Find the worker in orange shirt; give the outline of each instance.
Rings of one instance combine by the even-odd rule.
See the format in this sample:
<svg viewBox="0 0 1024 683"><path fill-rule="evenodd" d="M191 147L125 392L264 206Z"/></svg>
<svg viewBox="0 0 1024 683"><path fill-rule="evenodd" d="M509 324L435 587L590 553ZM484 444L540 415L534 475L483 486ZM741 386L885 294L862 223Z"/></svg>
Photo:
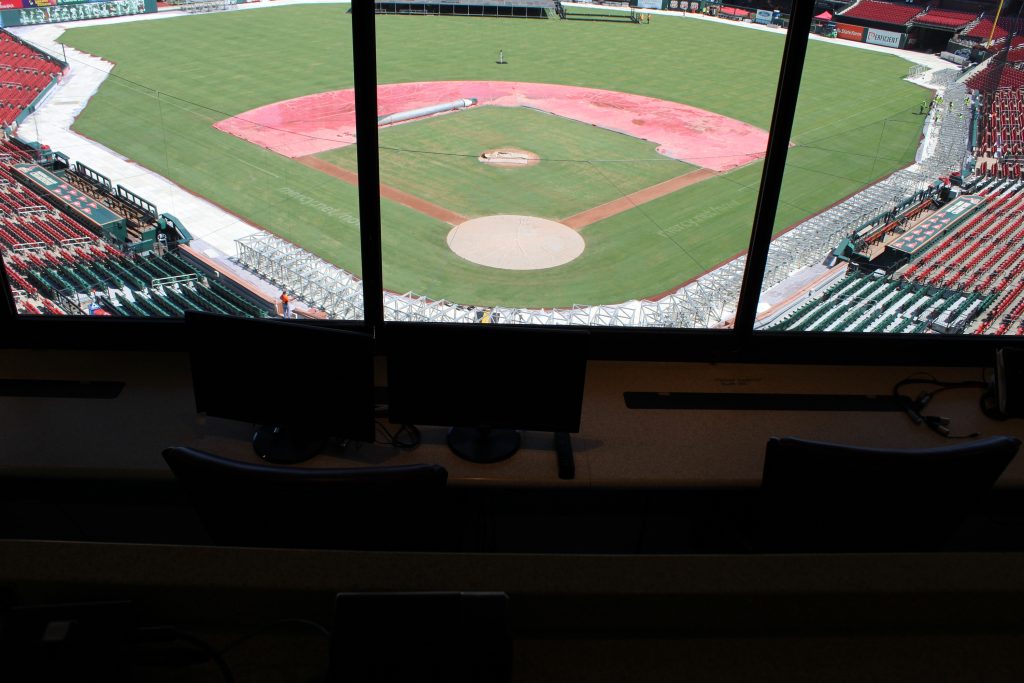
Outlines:
<svg viewBox="0 0 1024 683"><path fill-rule="evenodd" d="M290 298L285 290L281 292L280 299L282 306L282 317L286 319L290 317Z"/></svg>

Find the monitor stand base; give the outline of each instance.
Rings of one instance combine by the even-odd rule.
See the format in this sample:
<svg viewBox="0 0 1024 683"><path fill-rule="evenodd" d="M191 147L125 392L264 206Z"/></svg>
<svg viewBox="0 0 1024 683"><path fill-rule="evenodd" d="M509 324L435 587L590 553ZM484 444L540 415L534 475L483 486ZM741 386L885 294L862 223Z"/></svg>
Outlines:
<svg viewBox="0 0 1024 683"><path fill-rule="evenodd" d="M320 434L312 433L303 429L284 427L276 425L259 425L253 435L252 442L254 451L265 461L276 464L296 464L310 459L319 453L326 446L327 438Z"/></svg>
<svg viewBox="0 0 1024 683"><path fill-rule="evenodd" d="M449 431L447 437L448 445L455 455L467 461L484 464L502 461L512 456L520 448L521 436L517 430L482 428L452 427Z"/></svg>
<svg viewBox="0 0 1024 683"><path fill-rule="evenodd" d="M554 448L556 452L558 475L559 479L566 480L570 480L574 479L576 470L573 450L570 435L565 432L555 432L553 442Z"/></svg>

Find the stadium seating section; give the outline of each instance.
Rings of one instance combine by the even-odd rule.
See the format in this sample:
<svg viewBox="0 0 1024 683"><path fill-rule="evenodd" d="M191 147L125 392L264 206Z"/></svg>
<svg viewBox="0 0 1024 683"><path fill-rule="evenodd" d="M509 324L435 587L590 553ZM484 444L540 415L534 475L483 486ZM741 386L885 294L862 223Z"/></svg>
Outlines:
<svg viewBox="0 0 1024 683"><path fill-rule="evenodd" d="M906 25L923 11L921 7L904 3L884 2L877 0L861 0L838 16L845 18L852 18L894 25Z"/></svg>
<svg viewBox="0 0 1024 683"><path fill-rule="evenodd" d="M207 276L205 269L172 247L161 254L139 255L103 239L71 215L64 213L20 182L12 168L14 164L38 161L36 151L0 136L0 250L19 312L48 315L79 314L152 317L180 316L187 310L200 310L255 317L266 317L270 310L256 298ZM0 30L0 125L9 125L63 71L61 64ZM132 208L105 197L101 199L114 212L124 215Z"/></svg>
<svg viewBox="0 0 1024 683"><path fill-rule="evenodd" d="M63 71L63 65L47 56L18 41L6 32L0 32L0 125L8 126L12 124L17 116L37 98Z"/></svg>
<svg viewBox="0 0 1024 683"><path fill-rule="evenodd" d="M1013 24L1013 19L1000 18L998 25L993 33L994 17L983 17L977 24L962 33L962 37L972 39L978 41L987 41L991 35L994 42L1002 41L1008 36Z"/></svg>
<svg viewBox="0 0 1024 683"><path fill-rule="evenodd" d="M10 169L14 162L31 160L29 153L8 141L0 141L0 246L19 312L35 314L81 314L153 317L181 316L186 310L199 310L265 318L270 312L252 297L209 278L199 266L172 250L160 255L134 255L106 242L70 215L64 214L20 183Z"/></svg>
<svg viewBox="0 0 1024 683"><path fill-rule="evenodd" d="M987 302L986 296L918 285L899 278L889 278L856 272L852 272L828 289L823 296L800 307L775 326L776 330L831 332L920 333L928 331L932 325L946 325L952 328L970 321Z"/></svg>
<svg viewBox="0 0 1024 683"><path fill-rule="evenodd" d="M988 177L974 190L986 198L985 205L968 220L954 229L916 261L891 273L863 272L851 267L843 278L828 287L823 294L791 312L772 326L777 330L828 332L865 332L888 333L962 332L978 334L1024 334L1024 186L1018 178Z"/></svg>
<svg viewBox="0 0 1024 683"><path fill-rule="evenodd" d="M980 18L978 12L965 12L952 10L938 9L932 9L924 13L920 14L913 19L915 25L938 27L959 30L963 29L973 22Z"/></svg>
<svg viewBox="0 0 1024 683"><path fill-rule="evenodd" d="M1001 88L982 95L983 106L978 128L979 132L978 142L973 153L987 164L989 160L1019 162L1024 160L1024 92L1019 88ZM1007 69L1016 72L1024 76L1024 72Z"/></svg>
<svg viewBox="0 0 1024 683"><path fill-rule="evenodd" d="M985 93L991 92L1000 89L1019 89L1024 86L1024 70L1017 69L1013 65L1006 62L1004 58L994 57L980 70L971 75L966 82L967 87Z"/></svg>

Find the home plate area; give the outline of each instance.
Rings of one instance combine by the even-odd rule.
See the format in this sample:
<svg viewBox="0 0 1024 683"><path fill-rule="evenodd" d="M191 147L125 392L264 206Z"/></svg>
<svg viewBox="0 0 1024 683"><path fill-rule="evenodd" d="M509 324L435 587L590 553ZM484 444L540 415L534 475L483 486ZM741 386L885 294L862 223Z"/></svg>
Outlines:
<svg viewBox="0 0 1024 683"><path fill-rule="evenodd" d="M562 265L575 259L583 252L585 245L583 237L575 230L555 221L530 216L508 215L493 215L469 220L451 229L447 236L447 244L452 251L462 258L480 265L510 270L538 270Z"/></svg>

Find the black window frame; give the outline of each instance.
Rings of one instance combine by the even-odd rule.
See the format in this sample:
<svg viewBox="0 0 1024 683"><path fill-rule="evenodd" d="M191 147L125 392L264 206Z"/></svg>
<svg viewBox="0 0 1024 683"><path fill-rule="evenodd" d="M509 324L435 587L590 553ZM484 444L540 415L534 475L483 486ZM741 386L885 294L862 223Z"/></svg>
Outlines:
<svg viewBox="0 0 1024 683"><path fill-rule="evenodd" d="M769 133L768 146L758 194L735 323L730 329L673 329L585 327L591 332L591 358L604 360L928 366L992 366L997 348L1024 344L1007 337L927 334L903 335L753 331L756 313L784 173L789 140L799 93L815 0L793 0ZM353 0L351 5L359 176L367 181L359 183L359 205L364 292L364 319L360 321L327 321L320 323L372 332L379 343L385 343L389 327L401 324L422 327L425 343L436 323L394 323L384 321L377 130L375 18L373 0ZM183 348L183 324L181 320L125 319L96 319L85 316L54 317L17 315L5 267L0 269L0 281L4 294L0 312L0 326L5 330L0 345L9 348L151 351L175 351Z"/></svg>

